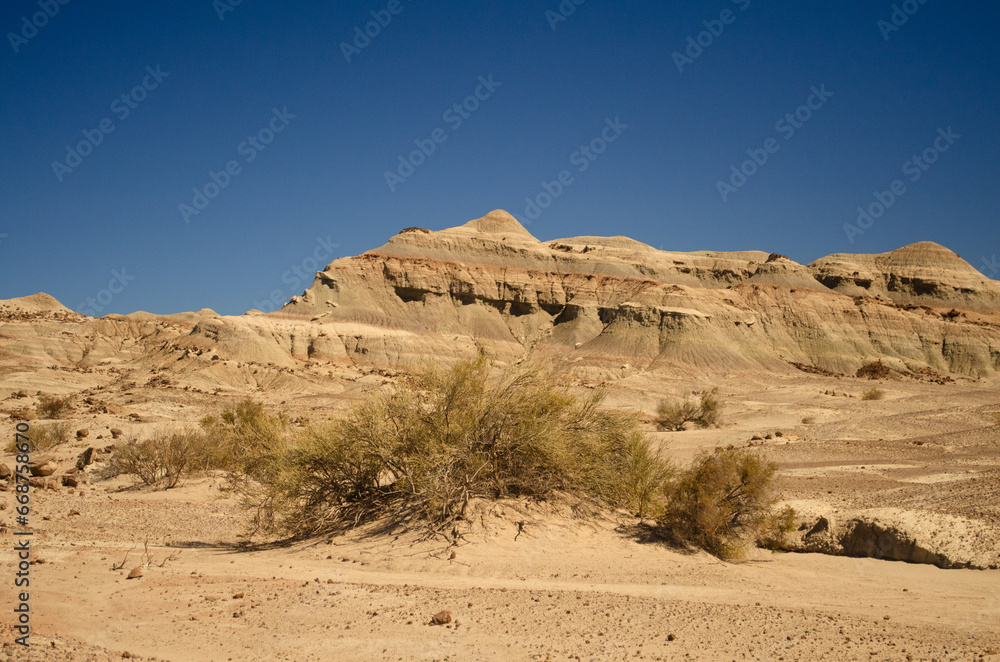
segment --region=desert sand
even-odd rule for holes
[[[0,660],[626,660],[976,660],[998,655],[1000,639],[1000,284],[985,278],[948,249],[926,241],[881,256],[833,255],[805,266],[769,253],[669,253],[623,238],[584,237],[541,243],[502,211],[445,231],[404,231],[380,249],[330,264],[307,291],[276,313],[223,317],[210,310],[174,315],[139,313],[94,319],[69,311],[47,294],[0,301],[0,410],[11,440],[18,411],[36,406],[41,393],[72,396],[68,425],[88,433],[47,453],[58,466],[50,488],[32,489],[31,648],[18,647],[8,619]],[[220,473],[191,477],[170,491],[140,487],[129,477],[99,478],[110,447],[161,429],[186,425],[250,395],[300,423],[328,418],[396,381],[411,366],[470,355],[479,346],[502,363],[534,358],[551,363],[578,395],[606,389],[606,406],[641,411],[647,431],[666,455],[682,465],[703,449],[752,446],[778,464],[778,490],[800,519],[787,553],[756,549],[734,563],[668,545],[635,517],[572,500],[475,502],[468,526],[452,535],[427,536],[423,528],[384,530],[372,525],[291,544],[241,545],[249,515],[223,493]],[[717,386],[723,403],[720,427],[662,433],[650,421],[659,399],[693,394]],[[12,547],[14,492],[0,492],[3,545]],[[81,452],[93,447],[95,461],[64,485]],[[876,381],[855,374],[874,360],[886,368]],[[13,578],[17,561],[7,552],[0,571]],[[13,582],[4,581],[3,605],[15,604]],[[860,396],[874,385],[885,394],[875,401]],[[445,609],[451,622],[430,624]]]

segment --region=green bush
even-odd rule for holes
[[[129,441],[118,446],[112,455],[103,473],[104,479],[120,475],[133,475],[146,485],[168,489],[175,487],[184,475],[205,466],[206,462],[206,437],[198,431],[182,431],[180,432],[159,432],[142,441]]]
[[[779,511],[771,511],[765,518],[758,536],[758,544],[765,548],[778,551],[782,550],[787,551],[787,535],[795,530],[797,513],[789,505]]]
[[[71,409],[71,398],[68,396],[61,398],[54,396],[41,395],[39,399],[39,403],[37,407],[37,415],[43,419],[59,419]]]
[[[782,520],[775,517],[772,509],[776,500],[773,493],[773,479],[776,465],[763,460],[761,456],[748,450],[732,448],[702,455],[671,487],[665,511],[660,521],[677,541],[697,546],[721,558],[733,558],[742,555],[747,545],[758,538],[770,536],[772,527],[782,524]]]
[[[702,427],[710,427],[718,424],[718,420],[720,403],[717,396],[718,388],[713,389],[702,394],[698,403],[689,400],[679,401],[661,401],[658,406],[656,420],[658,427],[662,429],[677,431],[682,430],[685,423],[691,421]]]
[[[287,446],[290,423],[284,412],[274,415],[267,413],[262,403],[247,399],[227,409],[218,416],[206,416],[199,423],[206,436],[206,448],[203,460],[207,468],[225,469],[250,478],[255,478],[267,469],[268,458],[278,456]]]
[[[27,434],[29,438],[29,447],[32,452],[42,452],[71,440],[71,433],[69,424],[65,422],[47,424],[32,424]],[[17,439],[11,439],[6,448],[7,452],[14,453],[16,449]]]
[[[461,517],[472,498],[545,497],[561,491],[587,496],[646,515],[660,509],[669,467],[654,452],[633,415],[599,411],[600,394],[580,402],[538,368],[511,368],[492,379],[490,365],[483,357],[448,368],[421,372],[403,381],[393,392],[357,405],[345,417],[324,426],[313,426],[292,442],[275,443],[253,467],[236,465],[235,484],[255,513],[255,523],[261,530],[298,536],[313,535],[389,514],[398,520],[412,514],[439,527]]]

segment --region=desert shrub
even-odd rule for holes
[[[861,395],[862,400],[881,400],[884,396],[884,391],[880,389],[875,387],[871,387],[864,390]]]
[[[896,373],[889,367],[884,364],[880,361],[865,364],[857,370],[856,377],[861,378],[865,378],[873,380],[878,379],[889,379],[896,377]]]
[[[276,446],[257,464],[258,471],[238,488],[255,512],[255,525],[264,531],[308,536],[390,513],[398,520],[413,515],[439,527],[462,516],[470,498],[545,497],[559,491],[571,492],[644,513],[655,511],[662,499],[663,484],[669,472],[639,430],[636,416],[599,411],[600,394],[580,402],[539,368],[510,368],[491,380],[489,363],[482,357],[443,369],[422,371],[405,380],[393,391],[357,405],[345,417],[323,426],[312,426],[292,442]]]
[[[20,407],[11,411],[9,415],[11,420],[16,421],[30,421],[36,418],[36,411],[29,407]]]
[[[249,478],[254,478],[265,469],[270,457],[278,455],[287,445],[289,422],[287,415],[283,413],[272,415],[265,410],[264,405],[249,398],[227,409],[217,416],[207,416],[200,421],[200,425],[206,436],[205,452],[202,458],[206,468],[226,469]]]
[[[787,535],[795,530],[797,514],[793,508],[787,506],[779,511],[772,511],[766,515],[758,535],[757,543],[762,547],[773,550],[788,550]]]
[[[71,406],[71,398],[68,396],[61,398],[54,396],[41,395],[39,399],[39,403],[36,408],[38,416],[43,419],[58,419],[68,412]]]
[[[70,441],[71,437],[71,432],[69,424],[64,422],[47,424],[32,424],[28,433],[29,441],[29,446],[32,452],[48,450],[60,444]],[[5,450],[11,453],[15,452],[16,439],[11,439]]]
[[[129,441],[117,447],[103,473],[104,479],[120,475],[130,475],[136,477],[147,486],[162,486],[166,489],[175,487],[184,475],[205,465],[205,435],[197,431],[181,431],[179,432],[159,432],[148,438],[141,441]]]
[[[668,430],[682,430],[685,423],[691,421],[702,427],[710,427],[717,424],[720,404],[717,393],[719,389],[715,388],[702,394],[698,403],[690,400],[678,401],[661,401],[658,406],[656,420],[658,427]]]
[[[599,448],[598,457],[593,459],[598,463],[596,471],[588,487],[591,493],[608,503],[625,508],[639,517],[656,516],[662,515],[666,487],[675,475],[675,469],[654,450],[645,434],[637,430],[632,430],[627,433],[609,435]]]
[[[665,511],[660,521],[676,540],[696,546],[722,558],[739,557],[752,540],[770,535],[767,528],[781,521],[775,519],[772,509],[776,500],[773,493],[773,479],[776,465],[765,461],[760,455],[747,450],[731,448],[700,456],[690,469],[683,472],[671,487]]]

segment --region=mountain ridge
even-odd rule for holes
[[[293,383],[301,367],[404,369],[415,364],[454,360],[483,349],[500,360],[515,360],[530,355],[561,363],[572,370],[608,375],[647,370],[684,374],[706,372],[815,370],[849,375],[877,360],[901,372],[993,377],[1000,369],[1000,284],[985,277],[949,249],[932,242],[918,242],[883,254],[833,254],[804,265],[778,254],[761,251],[663,251],[625,237],[574,237],[541,242],[502,209],[461,225],[437,231],[409,227],[373,250],[331,261],[305,291],[276,312],[221,316],[208,309],[164,316],[141,312],[92,318],[70,311],[44,293],[0,302],[0,375],[23,375],[25,359],[69,371],[105,368],[132,363],[153,371],[166,370],[195,388],[241,387],[258,382],[258,369],[270,383]]]

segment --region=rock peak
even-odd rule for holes
[[[532,235],[521,225],[514,216],[501,208],[490,212],[481,218],[468,221],[463,227],[469,228],[483,234],[502,234],[534,239]]]

